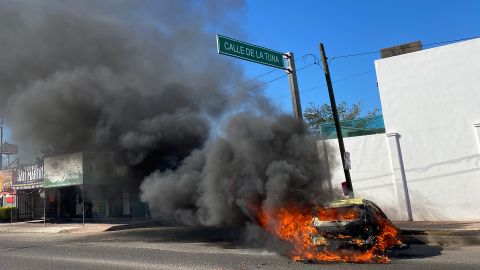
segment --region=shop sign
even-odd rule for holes
[[[43,174],[43,165],[37,164],[32,164],[28,165],[24,165],[19,167],[15,169],[15,176],[13,180],[13,188],[17,190],[34,189],[43,187],[44,183]]]
[[[76,153],[63,155],[59,156],[44,158],[44,188],[59,187],[77,185],[83,184],[83,159],[81,151],[80,153]]]
[[[12,181],[14,177],[15,173],[14,175],[13,169],[6,169],[0,171],[0,184],[1,192],[6,192],[11,193],[13,192]]]

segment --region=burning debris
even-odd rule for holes
[[[258,211],[258,220],[262,228],[279,238],[289,242],[293,248],[289,254],[291,258],[295,260],[342,262],[369,263],[367,262],[387,263],[391,260],[384,254],[390,249],[405,247],[397,237],[398,230],[375,204],[369,201],[356,199],[340,201],[324,206],[319,206],[292,204],[268,211],[262,210]]]

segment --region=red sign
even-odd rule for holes
[[[15,202],[15,197],[13,196],[7,196],[6,199],[6,203],[10,204],[14,204]]]

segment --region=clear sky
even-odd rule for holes
[[[380,49],[419,40],[425,45],[440,42],[471,37],[480,36],[480,0],[412,0],[400,1],[378,0],[343,0],[327,1],[321,0],[271,1],[247,0],[246,16],[242,20],[242,37],[227,33],[219,33],[282,52],[291,51],[295,54],[297,69],[313,62],[313,57],[308,57],[303,61],[302,56],[309,54],[319,55],[318,43],[323,42],[328,58],[337,56],[376,51]],[[329,63],[337,102],[345,101],[349,103],[361,101],[366,111],[376,107],[381,108],[374,66],[374,60],[381,58],[379,54],[334,59]],[[328,95],[321,67],[314,65],[298,72],[300,95],[303,110],[310,103],[322,104],[328,102]],[[291,103],[289,94],[288,79],[285,77],[267,85],[264,92],[286,112],[291,113]],[[248,78],[273,70],[270,67],[231,58],[245,67]],[[278,70],[260,78],[264,83],[286,74],[282,71]]]

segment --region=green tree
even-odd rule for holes
[[[345,102],[340,102],[342,103],[337,104],[337,109],[340,121],[359,120],[353,122],[349,127],[361,129],[365,128],[372,121],[374,116],[379,112],[378,108],[374,108],[373,110],[368,112],[362,116],[362,103],[360,102],[355,103],[350,106]],[[304,112],[304,118],[309,124],[313,128],[319,128],[321,124],[334,122],[331,107],[330,105],[325,103],[320,106],[313,103],[310,103],[307,107]]]

